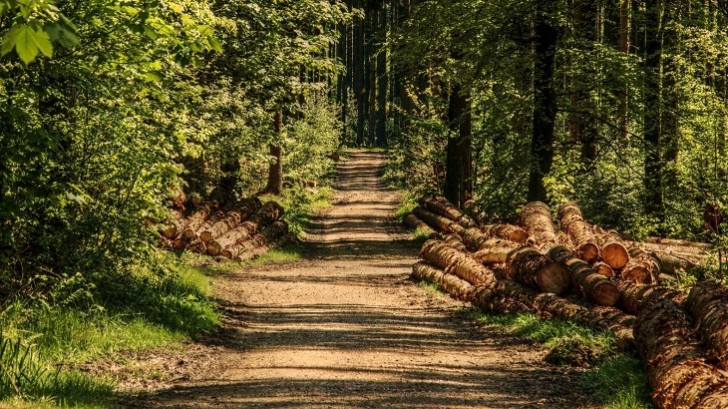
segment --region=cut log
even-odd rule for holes
[[[640,354],[644,359],[649,382],[653,388],[652,397],[656,407],[663,409],[680,409],[684,408],[707,409],[728,408],[728,378],[707,362],[696,340],[692,335],[688,318],[685,313],[672,302],[667,300],[646,307],[639,315],[634,326],[635,341]]]
[[[567,266],[571,273],[571,284],[574,291],[583,298],[591,301],[600,306],[615,306],[619,300],[620,292],[616,285],[606,277],[597,273],[590,265],[583,260],[577,258],[572,250],[564,246],[555,246],[549,251],[548,256],[555,261],[559,262]]]
[[[684,257],[662,252],[651,252],[650,254],[654,260],[658,263],[660,272],[671,275],[675,275],[679,271],[688,272],[698,266],[690,260]]]
[[[599,274],[610,278],[615,277],[615,273],[613,269],[607,264],[603,262],[598,262],[593,264],[593,269]]]
[[[492,287],[495,282],[495,277],[493,273],[464,253],[453,248],[442,241],[434,240],[428,240],[423,246],[419,256],[430,264],[435,266],[450,274],[454,274],[474,285],[482,285],[488,287]]]
[[[212,209],[208,206],[204,206],[197,210],[187,219],[185,228],[182,234],[185,238],[189,240],[193,240],[197,238],[197,232],[200,227],[204,225],[204,224],[212,214]]]
[[[638,248],[632,248],[629,252],[630,256],[630,260],[621,273],[623,279],[643,284],[649,284],[657,281],[657,277],[661,268],[656,261],[649,254]]]
[[[511,241],[518,243],[527,243],[530,237],[526,231],[520,227],[508,224],[494,224],[481,227],[481,231],[487,236]]]
[[[239,241],[233,244],[226,246],[220,253],[221,257],[238,261],[242,261],[244,253],[252,253],[255,257],[259,253],[268,251],[270,243],[280,236],[288,234],[288,226],[286,222],[278,220],[274,222],[250,238],[244,241]],[[256,252],[260,247],[261,251]]]
[[[425,232],[430,237],[436,233],[432,228],[420,219],[414,214],[410,213],[403,220],[403,224],[408,227],[415,230],[418,229]]]
[[[723,369],[728,369],[728,289],[715,281],[705,281],[694,286],[690,292],[686,304],[700,331],[703,339],[705,340],[711,354],[721,365]]]
[[[640,284],[625,280],[620,280],[616,283],[620,291],[620,308],[624,311],[630,314],[638,314],[643,308],[660,302],[664,300],[668,300],[678,305],[683,305],[687,297],[684,293],[662,286],[653,284],[651,285]]]
[[[284,209],[281,205],[274,201],[269,201],[262,206],[251,218],[250,221],[259,225],[259,228],[266,226],[278,220],[282,217],[284,213]]]
[[[436,196],[429,198],[423,199],[421,205],[430,211],[447,218],[457,223],[466,228],[471,228],[476,226],[476,224],[471,218],[464,214],[444,197]]]
[[[682,247],[688,247],[705,250],[709,250],[714,247],[711,243],[695,242],[685,240],[669,239],[657,237],[651,237],[646,240],[647,243],[651,243],[671,246]]]
[[[214,221],[209,221],[202,226],[198,235],[201,240],[206,243],[211,241],[216,238],[218,238],[242,223],[250,214],[237,211],[228,212],[224,217]]]
[[[536,289],[549,293],[562,294],[569,289],[570,281],[570,272],[565,266],[545,256],[535,249],[529,247],[526,247],[512,251],[508,256],[507,259],[508,270],[511,278],[521,283]]]
[[[556,317],[561,319],[572,320],[584,325],[612,332],[617,340],[617,345],[620,350],[630,349],[634,342],[632,331],[632,322],[633,318],[612,307],[597,307],[589,308],[576,304],[554,294],[540,294],[511,280],[499,280],[496,285],[495,290],[507,297],[512,298],[530,307],[544,318]]]
[[[458,234],[452,233],[442,233],[436,236],[438,238],[450,246],[461,252],[466,253],[467,249],[461,238]]]
[[[227,232],[216,240],[212,240],[206,243],[207,253],[213,256],[220,255],[223,250],[248,240],[256,234],[259,230],[259,225],[249,221],[243,223],[239,226]]]
[[[600,257],[600,249],[597,243],[597,240],[590,226],[584,219],[580,208],[574,203],[567,203],[560,207],[558,215],[562,230],[570,236],[580,258],[590,263],[597,261]]]
[[[520,301],[510,297],[508,297],[494,289],[491,289],[483,287],[476,287],[473,293],[471,302],[478,307],[486,311],[499,314],[510,314],[524,312],[532,312],[532,308],[528,305]]]
[[[466,229],[453,221],[447,218],[431,212],[421,207],[417,207],[412,211],[415,215],[427,224],[434,230],[441,233],[452,233],[463,234]]]
[[[528,234],[534,237],[537,247],[544,248],[549,248],[559,243],[556,234],[556,230],[553,224],[550,208],[545,203],[539,202],[530,202],[522,210],[520,216],[520,224],[524,227]]]
[[[621,269],[626,266],[629,261],[629,254],[626,247],[618,233],[614,231],[609,231],[594,225],[594,234],[597,240],[601,250],[601,256],[602,260],[609,265],[612,269],[617,270]]]
[[[446,292],[455,298],[466,301],[471,299],[474,288],[471,284],[455,276],[449,274],[445,274],[443,271],[424,262],[420,261],[413,266],[413,271],[412,276],[418,279],[426,281],[440,285]]]
[[[472,254],[472,257],[477,261],[483,264],[497,264],[506,263],[508,255],[521,246],[517,243],[506,240],[496,239],[491,239],[483,243],[482,243],[479,250]]]

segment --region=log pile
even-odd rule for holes
[[[559,229],[554,225],[551,210],[543,202],[530,203],[523,208],[519,226],[503,224],[486,224],[463,215],[440,198],[422,201],[411,217],[429,226],[435,233],[424,245],[412,273],[415,278],[436,283],[454,297],[495,313],[532,312],[546,318],[562,318],[613,333],[619,348],[636,348],[645,362],[656,406],[660,408],[728,408],[728,339],[728,288],[714,282],[705,282],[692,287],[689,295],[666,285],[679,270],[687,271],[699,262],[698,253],[707,251],[704,244],[661,243],[653,239],[645,243],[636,243],[625,239],[617,232],[589,224],[573,202],[562,206],[558,211]],[[679,252],[668,251],[659,246],[679,246]]]
[[[287,224],[281,220],[284,210],[278,203],[271,201],[264,204],[257,198],[250,198],[242,201],[233,208],[218,208],[212,205],[203,205],[185,215],[182,211],[172,211],[170,219],[159,227],[161,246],[169,249],[207,254],[218,258],[239,261],[248,260],[259,256],[272,248],[279,247],[291,240]]]

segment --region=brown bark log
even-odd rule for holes
[[[187,219],[185,228],[182,234],[185,238],[189,240],[193,240],[197,238],[197,231],[207,220],[211,216],[212,212],[211,208],[208,206],[204,206],[196,211]]]
[[[428,236],[431,236],[437,233],[433,229],[420,219],[414,214],[409,214],[403,219],[403,224],[412,229],[419,229],[423,231],[427,232]]]
[[[607,264],[603,262],[598,262],[593,264],[593,269],[599,274],[609,278],[614,277],[615,277],[615,273],[613,269]]]
[[[709,250],[714,247],[712,244],[708,243],[687,241],[685,240],[669,239],[657,237],[651,237],[646,240],[647,244],[648,243],[682,247],[689,247],[704,250]]]
[[[495,290],[499,293],[516,300],[530,307],[543,317],[548,318],[554,317],[563,319],[572,320],[584,325],[612,332],[617,340],[617,346],[621,351],[630,348],[633,344],[632,326],[633,318],[612,307],[598,307],[588,308],[571,302],[554,294],[540,294],[511,280],[499,280],[496,285]]]
[[[436,195],[435,197],[427,198],[422,201],[421,205],[430,211],[447,218],[457,223],[466,228],[476,227],[476,223],[445,198]]]
[[[468,252],[468,250],[463,242],[461,237],[457,234],[453,233],[441,233],[435,238],[438,238],[451,247],[461,252],[466,253]]]
[[[548,293],[561,294],[565,293],[569,289],[570,283],[570,274],[567,268],[563,265],[545,256],[533,248],[525,247],[514,251],[509,254],[507,260],[508,270],[511,278],[521,283],[531,287]]]
[[[616,285],[606,277],[597,273],[587,262],[577,258],[572,250],[563,246],[556,246],[549,251],[548,256],[552,259],[567,266],[571,273],[571,281],[572,289],[578,293],[582,298],[589,300],[600,306],[615,306],[619,300],[620,292]]]
[[[445,273],[441,270],[426,263],[421,261],[414,265],[412,274],[415,278],[433,283],[438,284],[449,294],[455,298],[465,301],[471,299],[474,288],[471,284],[455,276]]]
[[[471,255],[475,260],[483,264],[495,264],[506,263],[509,254],[521,246],[517,243],[506,240],[496,239],[490,239],[480,244],[479,249]]]
[[[416,207],[413,211],[414,214],[437,232],[448,232],[461,234],[464,233],[465,229],[457,223],[445,217],[429,211],[421,207]]]
[[[220,255],[223,250],[227,248],[250,239],[252,237],[259,231],[259,225],[249,221],[227,232],[216,240],[212,240],[206,243],[207,253],[213,256]]]
[[[420,253],[420,258],[450,274],[454,274],[474,285],[482,285],[488,287],[492,287],[496,279],[492,272],[474,260],[464,253],[453,248],[442,241],[434,240],[428,240],[423,246]]]
[[[597,243],[597,240],[592,231],[589,225],[584,219],[580,208],[574,203],[567,203],[560,207],[558,216],[562,230],[570,236],[580,258],[590,263],[597,261],[600,257],[600,249]]]
[[[691,289],[686,305],[701,332],[702,337],[706,342],[712,356],[716,358],[723,369],[728,369],[728,289],[716,282],[706,281],[696,285]]]
[[[705,409],[712,408],[716,409],[728,407],[728,378],[707,362],[696,340],[692,335],[688,318],[684,312],[670,300],[647,306],[639,315],[635,324],[634,333],[639,352],[646,362],[646,370],[649,381],[653,388],[652,396],[656,407],[664,409],[693,408]]]
[[[186,220],[185,220],[181,211],[171,210],[169,219],[166,222],[159,226],[158,230],[161,236],[167,239],[172,240],[176,239],[184,230]]]
[[[276,221],[262,230],[259,233],[244,241],[240,241],[224,248],[220,253],[221,257],[238,261],[242,261],[244,259],[243,255],[252,252],[254,256],[257,255],[255,249],[261,249],[263,253],[269,249],[269,244],[279,237],[288,234],[288,224],[282,221]]]
[[[245,199],[233,210],[225,213],[223,217],[215,220],[209,220],[201,227],[198,235],[201,240],[206,243],[225,234],[228,231],[238,226],[244,221],[252,216],[263,207],[263,203],[257,198],[256,197]]]
[[[528,242],[529,238],[529,234],[525,230],[520,227],[508,224],[494,224],[492,225],[488,225],[481,227],[481,231],[486,235],[493,238],[497,238],[511,241],[523,244]]]
[[[620,291],[620,308],[624,311],[630,314],[638,314],[642,309],[665,300],[671,301],[678,305],[683,305],[687,297],[684,293],[665,287],[653,284],[649,285],[640,284],[624,280],[620,280],[616,283]]]
[[[600,247],[602,260],[615,270],[619,270],[626,266],[629,261],[629,254],[619,234],[614,231],[610,231],[594,226],[594,233]]]
[[[553,224],[550,208],[545,203],[539,202],[529,202],[522,210],[520,216],[520,223],[525,229],[529,235],[533,236],[536,242],[536,246],[541,247],[549,248],[559,243],[556,234],[556,230]]]
[[[621,273],[621,278],[643,284],[649,284],[657,281],[657,277],[661,268],[658,264],[649,254],[638,248],[634,248],[629,251],[630,255],[630,260]]]
[[[689,259],[684,257],[667,253],[655,252],[651,252],[650,254],[659,266],[659,271],[670,275],[674,275],[679,271],[688,272],[696,267],[696,264]]]

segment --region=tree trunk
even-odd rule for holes
[[[413,277],[422,280],[440,285],[446,292],[455,298],[463,301],[467,301],[471,299],[473,290],[476,288],[466,281],[450,274],[447,274],[441,270],[434,267],[425,262],[420,261],[413,266]]]
[[[546,201],[547,196],[543,178],[550,173],[553,162],[554,150],[554,128],[558,108],[554,82],[554,64],[559,31],[555,24],[557,10],[560,2],[556,0],[544,0],[536,2],[535,22],[534,87],[534,102],[532,140],[531,152],[532,156],[528,197],[528,201]]]
[[[620,8],[619,51],[625,54],[630,54],[631,36],[631,0],[621,0]],[[617,115],[617,123],[619,135],[623,141],[627,138],[629,130],[629,87],[625,84],[618,96]]]
[[[488,287],[492,287],[495,283],[496,279],[493,273],[464,253],[454,248],[439,240],[428,240],[423,246],[420,253],[420,257],[429,263],[443,270],[447,273],[454,274],[474,285],[482,285]]]
[[[387,124],[387,95],[389,80],[387,69],[387,58],[386,47],[382,46],[379,52],[377,60],[378,101],[377,106],[376,131],[377,146],[383,147],[387,145],[387,136],[386,132]],[[379,27],[382,40],[386,42],[388,30],[387,23],[388,18],[387,7],[387,2],[382,2],[382,7],[379,12]]]
[[[630,260],[624,268],[621,274],[623,279],[643,284],[649,284],[657,281],[660,267],[656,260],[651,257],[648,253],[638,248],[634,248],[629,251],[630,255]]]
[[[442,232],[463,233],[466,229],[454,221],[429,211],[421,207],[417,207],[411,212],[426,223],[436,231],[438,232]]]
[[[365,18],[356,18],[354,26],[354,47],[353,51],[354,59],[354,90],[356,98],[357,110],[356,135],[356,142],[358,146],[363,146],[365,142],[365,137],[364,133],[365,125],[366,92],[365,73],[365,65],[366,61],[365,54]]]
[[[269,155],[275,159],[269,166],[268,178],[267,185],[264,192],[269,194],[278,195],[282,194],[283,190],[283,165],[282,161],[283,157],[280,145],[280,140],[278,142],[269,144]],[[282,133],[283,125],[283,116],[282,111],[277,111],[274,117],[274,131],[278,138],[280,139]]]
[[[572,79],[571,100],[571,112],[569,117],[571,137],[581,145],[581,158],[586,165],[590,165],[596,158],[597,153],[596,146],[598,127],[595,119],[597,115],[596,103],[591,95],[591,90],[594,86],[594,73],[590,71],[588,64],[582,64]],[[598,11],[596,2],[592,0],[573,0],[573,17],[576,45],[579,54],[590,52],[593,48],[592,44],[597,40],[597,19]]]
[[[644,114],[644,137],[645,155],[644,159],[645,181],[645,210],[647,215],[657,220],[664,220],[663,189],[662,183],[663,169],[660,155],[661,139],[660,106],[660,93],[661,80],[660,69],[662,57],[662,47],[660,35],[661,19],[661,13],[660,0],[646,0],[647,20],[645,24],[646,36],[646,43],[644,69],[644,101],[645,105]]]
[[[450,131],[447,146],[445,197],[457,207],[463,208],[466,202],[472,199],[473,193],[472,133],[472,118],[470,110],[470,98],[467,91],[459,85],[453,85],[449,100],[448,117]]]

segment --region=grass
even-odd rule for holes
[[[556,319],[544,320],[533,314],[528,313],[504,315],[495,315],[478,311],[469,311],[470,318],[486,325],[502,328],[511,333],[542,344],[551,350],[546,359],[552,358],[559,362],[569,362],[575,352],[581,358],[585,350],[590,354],[591,366],[582,375],[580,381],[585,388],[591,390],[595,401],[606,409],[645,409],[652,408],[649,393],[649,388],[642,364],[636,357],[629,353],[616,352],[615,339],[609,334],[591,329],[572,322]]]
[[[402,221],[407,214],[411,213],[414,208],[418,206],[417,197],[410,192],[406,190],[400,190],[401,200],[395,212],[395,216],[398,220]]]
[[[192,266],[188,260],[167,259],[168,266],[164,273],[140,272],[112,280],[108,277],[103,281],[114,281],[114,286],[97,287],[98,304],[74,307],[52,307],[42,304],[27,305],[19,302],[12,304],[0,313],[0,407],[35,408],[75,407],[80,408],[99,408],[111,406],[115,398],[114,383],[111,379],[92,376],[77,369],[79,365],[93,363],[102,359],[110,359],[117,365],[128,364],[122,352],[162,349],[170,351],[181,350],[184,342],[214,328],[220,322],[215,306],[208,297],[213,293],[209,275],[204,268]],[[113,297],[108,298],[108,293],[124,289]]]
[[[419,285],[423,288],[429,292],[433,294],[442,295],[444,290],[440,284],[432,283],[423,280],[419,282]]]

